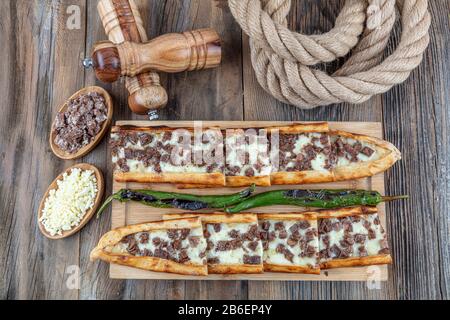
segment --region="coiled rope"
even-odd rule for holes
[[[362,103],[375,95],[383,93],[406,80],[410,74],[421,62],[429,41],[429,29],[431,21],[427,0],[347,0],[336,20],[334,28],[327,33],[309,36],[290,31],[287,27],[287,19],[291,6],[291,0],[228,0],[231,12],[246,34],[250,37],[251,59],[258,81],[263,88],[278,100],[303,108],[311,108],[323,105],[346,102],[353,103]],[[383,55],[396,20],[396,4],[401,14],[402,33],[400,41],[395,51],[383,61]],[[338,58],[346,56],[351,50],[351,55],[342,67],[331,75],[312,67],[317,64],[330,62]]]

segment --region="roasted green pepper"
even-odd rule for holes
[[[355,190],[277,190],[259,194],[243,200],[234,207],[230,207],[225,210],[228,213],[237,213],[245,211],[252,208],[276,205],[291,205],[305,207],[312,207],[328,209],[362,205],[375,206],[382,202],[407,198],[407,196],[389,197],[384,197],[379,193],[375,191]]]
[[[164,208],[172,208],[195,211],[207,208],[212,208],[223,209],[237,204],[251,196],[255,189],[254,185],[238,193],[227,195],[210,195],[200,196],[189,194],[156,191],[152,190],[137,190],[123,189],[109,197],[97,212],[97,219],[101,214],[113,200],[117,200],[121,202],[135,201],[151,207]]]

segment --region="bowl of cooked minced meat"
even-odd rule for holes
[[[113,106],[111,98],[107,91],[100,87],[92,86],[81,89],[70,97],[59,110],[53,123],[50,136],[50,145],[55,155],[62,159],[68,160],[77,159],[85,155],[95,148],[102,139],[111,123],[113,111]]]

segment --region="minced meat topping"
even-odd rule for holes
[[[319,234],[320,260],[325,262],[334,259],[344,259],[352,257],[363,257],[381,254],[389,254],[389,249],[386,234],[381,224],[377,214],[364,215],[338,218],[322,219],[319,220]]]
[[[264,254],[264,263],[280,265],[292,265],[303,266],[313,268],[318,268],[318,258],[319,254],[318,241],[318,230],[307,220],[289,220],[285,221],[271,220],[260,221],[260,235],[263,242]]]
[[[227,176],[245,176],[249,177],[266,176],[276,171],[282,172],[303,171],[329,171],[340,166],[346,166],[353,163],[376,160],[379,156],[374,146],[345,137],[323,133],[279,134],[278,168],[275,168],[275,163],[271,163],[271,156],[277,153],[272,150],[271,135],[243,136],[234,131],[227,134],[225,142],[218,145],[213,144],[207,139],[203,139],[200,146],[190,137],[185,139],[171,131],[156,133],[139,132],[123,130],[112,134],[110,143],[113,159],[116,169],[122,172],[150,172],[155,173],[170,172],[175,173],[190,172],[207,173],[218,172],[223,173]],[[208,154],[214,156],[218,154],[217,149],[222,157],[218,157],[213,161],[206,161],[202,155]]]
[[[204,235],[207,241],[207,255],[209,264],[242,264],[257,265],[262,263],[262,245],[259,237],[258,226],[256,223],[252,224],[244,223],[231,223],[229,224],[224,223],[220,224],[205,224],[204,231]]]
[[[331,150],[332,150],[329,136],[325,134],[315,133],[306,133],[302,134],[280,134],[279,150],[279,162],[280,166],[279,171],[297,171],[320,170],[328,170],[332,169],[334,164],[331,160]]]
[[[194,148],[192,138],[181,133],[174,133],[170,131],[158,133],[152,133],[128,131],[120,131],[112,134],[110,143],[113,160],[117,170],[124,172],[148,172],[155,173],[170,172],[174,173],[193,172],[204,173],[223,172],[224,168],[223,161],[208,161],[204,159],[208,156],[214,159],[216,147],[207,140],[203,140],[200,148]]]
[[[249,177],[260,176],[267,176],[271,174],[272,168],[269,156],[269,144],[267,134],[262,130],[260,130],[259,135],[248,135],[246,136],[243,130],[236,130],[231,133],[227,132],[226,142],[225,146],[226,150],[226,157],[225,176],[245,176]]]
[[[206,264],[206,243],[200,227],[196,229],[180,229],[158,230],[133,234],[124,237],[116,249],[120,250],[134,256],[153,257],[174,261],[178,263],[187,263],[191,262],[195,264]]]

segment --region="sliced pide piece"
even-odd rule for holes
[[[226,130],[225,150],[226,154],[226,164],[225,169],[226,181],[226,185],[232,187],[246,186],[253,184],[261,186],[271,186],[270,177],[272,170],[272,166],[270,160],[268,136],[266,129],[250,129],[230,129]]]
[[[119,228],[106,233],[100,240],[97,247],[93,249],[90,255],[91,261],[99,259],[108,262],[137,268],[152,271],[202,276],[208,274],[207,268],[206,249],[207,244],[203,234],[202,224],[198,217],[152,222]]]
[[[385,264],[393,263],[390,255],[386,233],[381,224],[376,208],[357,207],[337,210],[326,210],[318,212],[318,223],[320,258],[320,265],[322,269]]]
[[[383,140],[368,136],[355,134],[341,131],[330,131],[329,133],[332,149],[331,155],[334,166],[333,171],[334,181],[341,181],[355,179],[372,176],[385,171],[389,168],[396,162],[401,159],[401,153],[395,146],[388,142]]]
[[[273,172],[271,177],[272,184],[295,184],[314,183],[349,180],[372,176],[388,169],[401,158],[401,154],[392,144],[377,138],[340,131],[317,130],[313,128],[310,132],[296,132],[292,130],[288,133],[280,132],[279,147],[279,164],[277,172]],[[272,144],[272,153],[274,146]]]
[[[306,213],[258,214],[260,230],[260,234],[263,244],[264,253],[263,257],[264,271],[315,274],[320,274],[319,259],[319,250],[317,224],[317,217],[315,212]]]
[[[274,145],[274,140],[271,136],[271,152],[274,153],[278,151],[278,163],[271,176],[271,184],[295,184],[333,181],[332,164],[330,161],[331,145],[330,138],[328,134],[329,129],[327,124],[321,123],[307,125],[276,128],[272,128],[272,134],[278,133],[278,144]]]
[[[279,127],[232,129],[226,130],[226,162],[225,171],[227,186],[233,187],[244,186],[255,184],[261,186],[270,186],[272,172],[274,171],[271,157],[272,137],[276,139],[276,144],[279,145],[278,141],[280,137],[286,137],[292,135],[308,134],[312,131],[319,132],[324,132],[328,131],[328,123],[312,123],[310,124],[294,124],[289,126]]]
[[[263,273],[263,268],[262,258],[263,254],[262,244],[259,235],[257,214],[251,214],[229,215],[218,213],[204,214],[198,215],[203,223],[204,235],[207,242],[207,248],[208,270],[209,274],[238,274]],[[187,215],[164,215],[163,219],[172,219]]]
[[[219,129],[212,128],[205,130],[199,142],[194,144],[194,133],[192,129],[178,129],[159,127],[143,127],[115,126],[112,130],[110,143],[114,168],[114,177],[117,182],[168,183],[184,183],[210,185],[225,185],[224,165],[223,156],[214,157],[216,150],[223,154],[223,141],[214,143],[214,136],[222,137]]]
[[[204,188],[210,186],[222,186],[237,187],[255,184],[260,186],[317,183],[356,179],[372,176],[386,170],[401,158],[401,154],[392,144],[377,138],[340,131],[330,131],[326,122],[325,123],[299,124],[283,127],[254,128],[221,130],[217,128],[210,128],[203,131],[199,142],[192,128],[147,127],[143,128],[126,126],[112,128],[111,141],[112,161],[115,167],[114,178],[120,182],[176,183],[185,188]]]

